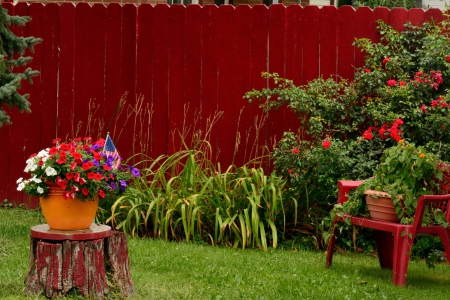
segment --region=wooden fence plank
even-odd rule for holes
[[[395,30],[399,31],[403,31],[405,27],[404,26],[405,24],[408,20],[408,11],[404,8],[393,8],[390,12],[390,16],[389,23]]]
[[[90,78],[91,70],[90,72],[91,50],[90,42],[91,37],[90,33],[91,15],[91,6],[87,3],[78,3],[75,9],[75,49],[74,82],[74,109],[73,118],[74,126],[80,126],[80,131],[75,130],[75,135],[83,137],[92,135],[93,134],[92,130],[88,130],[90,124],[88,124],[88,118],[89,104],[91,97],[89,87]]]
[[[59,72],[58,111],[59,118],[58,119],[57,136],[62,139],[71,138],[75,136],[74,119],[74,88],[75,44],[75,7],[73,3],[63,3],[60,7],[60,49]],[[103,79],[104,74],[100,75]]]
[[[91,136],[94,138],[106,138],[106,134],[104,131],[105,122],[108,122],[110,116],[105,115],[105,72],[105,49],[107,13],[106,6],[100,3],[96,3],[91,7],[90,30],[90,52],[90,69],[88,86],[89,88],[89,98],[95,106],[96,113],[93,117],[92,125],[94,134]]]
[[[374,18],[373,20],[373,15],[372,10],[368,7],[361,7],[356,10],[355,19],[355,38],[361,39],[362,38],[368,38],[370,39],[373,35],[373,31],[377,29],[375,28],[376,24]],[[355,66],[364,66],[364,57],[367,53],[363,53],[359,48],[355,48]]]
[[[199,129],[201,102],[201,82],[202,34],[202,6],[195,4],[193,5],[189,5],[186,9],[186,17],[185,24],[186,28],[185,51],[185,64],[186,68],[185,72],[186,76],[185,87],[185,98],[183,108],[184,114],[186,119],[186,123],[183,127],[184,132],[182,134],[185,138],[187,144],[191,146],[193,133]]]
[[[141,137],[141,149],[142,153],[147,155],[152,156],[151,139],[150,137],[151,133],[152,104],[153,78],[153,15],[153,6],[149,4],[143,4],[138,7],[138,22],[137,45],[137,58],[136,91],[138,97],[143,97],[143,107],[146,111],[146,115],[144,124],[146,125],[143,129]],[[141,156],[136,159],[144,160],[144,156]]]
[[[320,76],[319,71],[319,27],[320,11],[317,6],[307,6],[304,8],[303,29],[303,54],[304,52],[303,60],[303,64],[304,68],[303,73],[303,81],[305,84],[310,81]]]
[[[286,21],[286,7],[282,4],[274,4],[269,7],[269,52],[269,71],[278,73],[281,77],[285,77],[285,43]],[[285,127],[285,115],[287,111],[287,107],[281,107],[280,109],[270,112],[268,118],[268,137],[272,137],[277,140],[281,137],[283,131],[288,130]],[[273,82],[269,84],[271,88],[276,87]],[[269,147],[276,141],[269,141]]]
[[[168,100],[169,93],[168,89],[169,83],[169,30],[169,6],[165,4],[157,4],[154,9],[154,74],[158,74],[154,78],[154,99],[153,104],[155,115],[154,113],[153,126],[153,147],[154,151],[152,153],[154,157],[158,157],[159,155],[168,153],[168,131],[169,127],[168,118]]]
[[[218,137],[216,128],[210,126],[213,119],[217,111],[217,88],[218,80],[217,76],[218,68],[218,56],[217,52],[218,44],[218,31],[217,27],[218,9],[217,5],[205,5],[202,10],[202,62],[201,85],[202,92],[201,97],[202,118],[200,123],[203,129],[205,134],[202,138],[210,142],[213,156],[217,155],[217,141]],[[215,160],[215,156],[211,159]]]
[[[373,18],[375,22],[375,27],[373,31],[372,41],[377,42],[379,42],[381,37],[377,29],[378,24],[377,21],[382,21],[385,23],[389,24],[390,10],[386,7],[377,7],[373,12]]]
[[[41,124],[42,98],[43,76],[44,42],[43,42],[35,47],[35,51],[32,55],[33,59],[29,65],[32,69],[42,72],[39,76],[33,78],[33,83],[28,88],[30,95],[29,101],[32,103],[31,108],[33,113],[26,115],[25,123],[31,125],[27,127],[26,136],[25,156],[28,157],[33,153],[43,149],[43,146],[48,146],[48,144],[41,145]],[[41,3],[32,3],[29,8],[29,15],[32,19],[27,26],[29,36],[40,37],[44,37],[44,25],[44,5]],[[28,202],[28,197],[24,196],[24,203],[32,207],[36,207],[38,202],[38,198],[34,197]],[[24,162],[19,163],[21,164],[11,166],[15,168],[24,169]],[[48,143],[48,141],[43,142]]]
[[[59,6],[55,3],[50,3],[45,6],[44,23],[44,33],[43,38],[45,41],[43,45],[44,50],[42,76],[42,109],[40,117],[41,117],[41,139],[44,147],[48,147],[52,140],[56,137],[57,117],[57,86],[58,64],[59,31],[59,19],[54,17],[59,15]]]
[[[122,8],[122,32],[121,55],[121,75],[120,79],[121,83],[121,95],[128,93],[126,100],[129,107],[134,109],[134,113],[132,113],[126,124],[122,128],[123,130],[119,140],[117,140],[116,145],[120,151],[120,155],[125,159],[138,151],[137,148],[139,141],[137,137],[139,129],[135,129],[137,125],[137,121],[136,117],[138,109],[136,102],[136,28],[137,8],[135,4],[126,3]],[[118,102],[111,101],[109,105],[117,106]]]
[[[268,55],[269,27],[269,9],[264,5],[255,5],[252,9],[252,27],[251,50],[251,84],[252,88],[259,89],[267,87],[267,81],[261,78],[261,72],[265,72],[269,71],[268,64]],[[248,161],[261,155],[261,149],[267,144],[267,121],[266,116],[261,109],[257,108],[260,103],[252,103],[251,109],[247,110],[243,116],[242,120],[246,119],[244,128],[248,130],[245,136],[245,143],[247,146],[244,153],[243,160]]]
[[[185,34],[187,29],[185,26],[185,6],[178,4],[170,6],[170,26],[169,30],[170,34],[169,38],[170,50],[170,57],[169,72],[170,76],[169,89],[169,144],[168,153],[174,153],[184,148],[179,137],[182,131],[184,116],[184,107],[185,103],[184,99],[185,81]]]
[[[234,78],[235,74],[235,43],[234,36],[238,28],[235,28],[229,24],[235,24],[235,9],[233,5],[220,5],[218,13],[218,49],[218,111],[224,112],[216,126],[218,129],[218,161],[223,169],[227,168],[231,164],[235,146],[235,140],[237,129],[238,114],[239,112],[237,108],[242,102],[235,94]]]
[[[289,5],[286,10],[286,20],[287,24],[286,29],[286,60],[286,78],[293,80],[294,84],[299,85],[303,84],[302,77],[303,61],[302,63],[303,51],[303,8],[298,5]]]
[[[355,12],[354,8],[350,6],[343,6],[339,11],[338,21],[339,23],[338,60],[338,74],[342,77],[348,79],[354,79],[354,58],[355,48],[352,44],[354,40],[355,34],[354,30]]]
[[[441,10],[437,8],[431,8],[425,11],[424,21],[431,21],[440,22],[445,19]]]
[[[419,26],[423,24],[424,22],[424,13],[423,9],[419,8],[413,8],[408,11],[408,20],[411,24],[415,26]]]
[[[121,90],[121,71],[120,67],[122,59],[120,45],[122,44],[121,31],[122,16],[121,12],[122,8],[120,4],[116,3],[112,3],[107,6],[106,35],[106,46],[105,55],[106,59],[105,64],[105,89],[105,120],[109,120],[106,123],[105,131],[110,133],[115,143],[117,143],[120,139],[119,133],[125,121],[124,122],[126,112],[122,111],[122,115],[115,115],[117,104],[122,97]],[[119,153],[120,155],[122,150],[118,148]]]
[[[337,59],[338,55],[337,51],[338,47],[337,43],[338,41],[338,10],[333,6],[325,6],[321,9],[319,25],[320,37],[320,75],[325,79],[333,77],[337,74]],[[339,53],[339,57],[341,57],[341,53]]]
[[[252,57],[251,50],[252,28],[252,8],[248,5],[238,5],[235,10],[234,30],[235,35],[234,39],[235,43],[235,71],[234,80],[235,102],[236,107],[235,111],[237,115],[238,121],[236,131],[235,143],[237,146],[235,154],[233,152],[232,163],[237,166],[242,166],[244,163],[244,153],[249,146],[246,142],[246,131],[250,129],[252,114],[252,110],[259,112],[258,103],[249,104],[243,97],[245,93],[251,89],[251,63]]]

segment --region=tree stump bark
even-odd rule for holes
[[[95,239],[79,240],[86,237],[91,238],[99,234],[92,234],[84,237],[79,235],[74,237],[67,235],[61,236],[61,231],[48,230],[44,234],[32,232],[37,226],[32,228],[30,247],[30,253],[29,270],[25,280],[26,287],[25,294],[37,295],[41,293],[50,298],[64,295],[72,289],[77,289],[83,295],[93,298],[101,299],[111,291],[108,285],[107,274],[112,273],[111,280],[124,296],[132,296],[135,292],[130,273],[126,235],[120,232],[109,230],[106,237]],[[71,237],[71,239],[61,239]]]

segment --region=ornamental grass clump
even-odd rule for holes
[[[63,197],[66,199],[72,199],[77,198],[83,201],[92,200],[97,196],[103,199],[108,198],[113,199],[124,192],[133,181],[134,178],[140,176],[140,172],[137,168],[130,166],[124,168],[121,164],[121,158],[116,154],[110,153],[104,150],[105,143],[105,139],[100,139],[95,142],[89,137],[82,138],[76,138],[68,142],[61,143],[60,139],[53,140],[53,146],[42,150],[38,153],[33,155],[26,161],[27,165],[23,172],[29,173],[31,178],[27,179],[19,178],[17,182],[18,186],[17,190],[22,191],[31,196],[44,197],[48,195],[50,186],[55,185],[63,189]]]

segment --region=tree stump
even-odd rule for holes
[[[132,296],[135,292],[130,272],[126,237],[123,233],[111,230],[110,226],[93,224],[89,229],[74,231],[63,231],[50,229],[47,224],[35,226],[31,230],[29,271],[25,279],[26,287],[25,294],[37,295],[41,293],[50,298],[64,295],[72,289],[77,289],[82,295],[101,299],[110,292],[107,275],[111,274],[110,281],[119,288],[121,293],[125,296]]]

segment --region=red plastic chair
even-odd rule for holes
[[[430,225],[426,226],[422,224],[425,209],[429,209],[439,207],[445,214],[446,221],[450,223],[450,194],[445,195],[424,195],[419,198],[413,225],[405,225],[397,223],[386,222],[373,220],[369,218],[346,215],[342,218],[336,217],[333,223],[342,222],[346,219],[350,219],[353,225],[374,229],[374,233],[379,260],[381,268],[389,269],[393,270],[392,280],[395,285],[406,286],[406,277],[412,245],[416,234],[425,234],[439,236],[444,246],[447,260],[450,264],[450,226],[446,228],[440,225]],[[338,183],[338,203],[343,203],[348,200],[347,196],[351,190],[356,188],[364,181],[346,181],[340,180]],[[328,245],[328,250],[326,262],[327,269],[332,263],[335,241],[336,237],[333,232]]]

